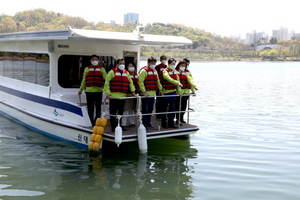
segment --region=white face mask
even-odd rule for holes
[[[152,69],[155,69],[156,65],[150,65],[151,70]]]
[[[173,71],[175,69],[175,65],[170,65],[170,67]]]
[[[124,70],[125,69],[125,65],[122,64],[117,67],[121,70]]]
[[[95,66],[98,65],[98,61],[92,61],[91,64]]]
[[[135,68],[133,67],[128,67],[128,71],[133,72],[134,72]]]
[[[162,60],[161,63],[165,65],[167,64],[167,61],[166,60]]]
[[[180,70],[184,72],[185,71],[185,67],[180,67]]]

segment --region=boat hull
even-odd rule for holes
[[[77,146],[82,148],[87,149],[89,144],[92,132],[92,127],[86,128],[69,124],[55,120],[51,119],[43,118],[39,116],[35,116],[28,112],[17,108],[2,101],[0,101],[0,114],[4,115],[21,124],[27,127],[32,130],[39,132],[51,138],[71,143]],[[193,126],[189,128],[177,129],[154,130],[147,132],[147,140],[151,139],[155,139],[173,137],[182,137],[187,138],[192,135],[196,133],[200,128]],[[134,129],[123,132],[122,137],[122,142],[130,142],[137,141],[138,137],[137,133]],[[115,137],[113,133],[105,131],[103,135],[103,139],[110,142],[114,142]]]
[[[87,148],[90,140],[91,132],[89,129],[82,128],[82,129],[77,128],[70,125],[65,124],[62,122],[56,122],[53,120],[39,117],[31,114],[25,111],[20,110],[13,106],[3,102],[0,102],[0,113],[27,127],[33,130],[44,134],[52,138],[60,140],[69,142],[75,144],[75,145],[83,148]]]

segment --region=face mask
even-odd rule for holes
[[[171,65],[170,67],[173,71],[175,69],[175,65]]]
[[[153,69],[157,66],[155,65],[150,65],[150,68]]]
[[[121,70],[124,70],[125,69],[125,65],[122,64],[117,67]]]
[[[167,61],[166,60],[162,60],[161,63],[165,65],[166,65]]]
[[[180,67],[181,72],[182,71],[185,71],[185,67]]]
[[[98,66],[98,61],[92,61],[92,63],[91,61],[92,65],[96,66],[97,64]]]
[[[129,66],[128,71],[133,72],[134,72],[135,68],[134,67],[130,67]]]

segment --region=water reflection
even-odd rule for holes
[[[116,197],[120,196],[128,198],[141,199],[148,197],[155,199],[162,199],[166,198],[170,199],[187,198],[193,196],[193,191],[192,172],[187,164],[189,158],[195,157],[198,151],[190,146],[189,140],[169,139],[160,139],[162,140],[150,141],[152,149],[149,149],[149,155],[145,154],[140,154],[132,149],[133,144],[128,144],[122,149],[115,149],[112,147],[106,148],[101,157],[90,158],[91,162],[89,163],[91,170],[94,174],[94,186],[99,186],[104,189],[110,191],[108,195],[115,194],[112,196]],[[88,178],[90,182],[92,177]],[[163,156],[156,153],[164,154]]]
[[[144,199],[185,199],[189,197],[193,197],[194,189],[192,176],[193,172],[188,165],[188,159],[193,158],[197,156],[197,150],[191,146],[189,139],[185,140],[168,138],[156,140],[149,140],[149,154],[140,154],[138,148],[137,142],[127,143],[123,143],[118,149],[114,143],[105,143],[103,153],[97,157],[89,157],[88,153],[70,144],[53,140],[38,133],[30,132],[20,125],[9,125],[1,127],[1,137],[2,145],[0,151],[1,158],[0,169],[0,179],[3,187],[0,191],[0,198],[3,196],[17,196],[30,199],[34,196],[40,195],[38,199]],[[5,124],[4,121],[10,121],[3,118],[0,123]],[[25,132],[26,137],[18,137]]]
[[[0,196],[28,196],[26,197],[31,196],[39,196],[44,194],[43,192],[33,191],[24,190],[12,189],[7,189],[12,186],[10,185],[0,185]]]

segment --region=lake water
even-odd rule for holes
[[[71,199],[140,200],[144,199],[159,200],[169,199],[222,200],[255,200],[259,199],[268,200],[300,200],[300,63],[296,62],[192,62],[190,69],[198,86],[197,96],[191,98],[191,107],[197,111],[191,114],[191,122],[198,125],[200,129],[194,136],[187,140],[171,139],[148,140],[148,155],[139,155],[137,143],[122,143],[119,149],[113,144],[105,143],[103,154],[96,158],[89,158],[87,152],[65,142],[58,142],[28,129],[1,115],[0,116],[0,199],[51,200],[62,199],[67,200]]]

